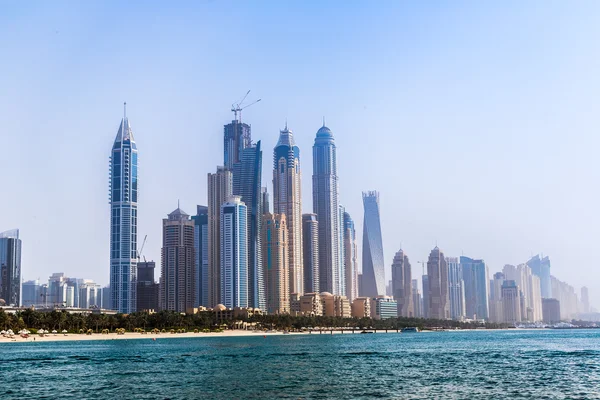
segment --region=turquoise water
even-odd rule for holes
[[[266,399],[275,398],[308,399],[432,398],[489,399],[495,398],[568,399],[600,398],[600,330],[551,330],[547,331],[495,331],[349,335],[295,335],[219,338],[114,340],[85,342],[39,343],[0,343],[0,399],[200,399]]]

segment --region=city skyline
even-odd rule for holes
[[[188,171],[211,171],[220,163],[223,123],[232,120],[228,105],[250,87],[264,100],[243,115],[263,140],[263,149],[271,149],[276,139],[271,137],[286,116],[294,127],[298,144],[306,157],[323,114],[336,134],[341,199],[356,221],[358,238],[362,233],[360,191],[372,186],[382,192],[382,227],[386,260],[390,261],[400,241],[407,252],[422,260],[437,240],[448,255],[471,254],[485,259],[493,272],[507,263],[518,265],[538,252],[551,255],[553,274],[577,287],[590,286],[590,304],[598,304],[597,279],[576,250],[595,246],[597,218],[584,223],[599,196],[592,184],[599,169],[589,151],[596,147],[594,110],[598,79],[591,71],[596,55],[590,16],[554,4],[541,11],[525,5],[521,17],[499,10],[503,25],[510,24],[516,29],[499,38],[488,7],[479,4],[453,20],[440,11],[424,17],[416,6],[385,5],[370,10],[354,5],[342,10],[341,20],[355,15],[386,21],[386,13],[440,28],[426,35],[414,23],[371,31],[361,17],[346,40],[320,35],[314,24],[332,19],[341,10],[306,8],[311,12],[298,16],[307,28],[287,28],[274,16],[285,12],[279,5],[266,15],[243,6],[241,11],[266,22],[250,38],[241,38],[240,54],[249,67],[236,75],[219,59],[224,53],[200,40],[201,57],[212,61],[202,70],[193,56],[185,56],[170,34],[161,39],[138,24],[115,27],[108,37],[98,35],[93,20],[107,21],[84,5],[61,15],[60,8],[48,5],[43,20],[37,13],[7,9],[7,15],[18,21],[32,20],[34,27],[24,30],[9,22],[22,43],[7,48],[7,55],[22,61],[18,69],[11,64],[0,67],[11,78],[2,105],[7,117],[2,120],[2,143],[14,150],[6,159],[12,173],[5,180],[17,191],[0,202],[2,229],[19,227],[23,241],[23,279],[44,277],[54,270],[83,274],[105,285],[109,279],[106,268],[108,222],[100,216],[106,204],[106,161],[121,103],[128,99],[136,135],[140,133],[142,194],[139,235],[149,234],[145,252],[149,259],[159,260],[161,219],[174,200],[162,193],[176,193],[186,210],[205,203],[206,193],[202,185],[187,184],[194,177],[174,174],[174,164]],[[400,171],[402,191],[385,185],[400,174],[394,167],[395,141],[402,147],[404,165],[421,166]],[[73,259],[62,261],[68,245],[45,240],[57,236],[70,237],[77,256],[91,260],[83,267]],[[174,139],[192,148],[197,156],[182,161],[166,150]],[[77,59],[68,58],[65,49],[79,49],[77,37],[95,37],[99,45],[77,52]],[[304,169],[303,212],[311,211],[310,170]],[[467,151],[473,158],[454,160],[449,168],[440,153]],[[468,186],[472,196],[459,200],[449,195],[457,184]],[[91,218],[85,226],[76,225],[62,217],[70,212]],[[180,21],[192,33],[180,45],[189,45],[200,28],[193,29],[191,16]],[[364,61],[380,53],[388,62],[363,70]],[[305,61],[317,59],[331,49],[336,56],[315,68]],[[227,41],[248,27],[237,13],[235,30],[222,38]],[[36,63],[25,49],[38,49],[53,56]],[[215,27],[224,15],[218,4],[205,6],[215,14]],[[124,52],[130,56],[127,72],[115,60]],[[128,48],[115,49],[111,42],[128,36]],[[160,16],[157,27],[172,26],[171,16]],[[299,44],[319,37],[319,45],[311,50]],[[575,83],[567,71],[576,71],[586,87]],[[428,186],[435,177],[441,183],[434,196]],[[377,151],[362,151],[365,142],[372,139]],[[461,39],[458,55],[447,50]],[[64,197],[77,197],[80,201],[67,206]],[[434,154],[424,166],[420,161],[430,150]],[[383,44],[370,51],[363,41]],[[270,65],[261,55],[278,54]],[[355,63],[347,63],[349,55],[360,54]],[[86,135],[76,134],[76,126],[85,127]],[[262,182],[270,182],[270,171],[265,171]],[[85,153],[74,149],[75,143],[88,149]],[[519,198],[524,190],[536,197]],[[454,77],[460,81],[460,91],[453,85]],[[149,51],[149,41],[161,44]],[[514,63],[514,53],[526,58]],[[143,65],[155,65],[139,75]],[[47,37],[58,25],[60,33]],[[275,30],[281,37],[267,39]],[[30,155],[36,162],[22,163]],[[68,235],[80,227],[81,235]],[[577,27],[568,21],[577,16]],[[249,44],[265,41],[257,48]],[[559,24],[557,16],[568,18]],[[564,162],[551,163],[560,156]]]

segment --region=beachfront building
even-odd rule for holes
[[[397,310],[397,302],[392,297],[384,295],[371,298],[370,303],[371,318],[381,320],[381,319],[396,318],[398,317]]]

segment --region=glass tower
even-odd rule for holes
[[[112,148],[110,160],[110,198],[111,210],[110,281],[112,308],[122,313],[131,313],[136,311],[137,239],[138,172],[138,151],[128,119],[125,113]]]
[[[221,206],[221,224],[220,228],[221,238],[220,252],[221,264],[221,275],[220,284],[221,304],[228,308],[243,307],[248,307],[248,287],[247,224],[247,207],[241,200],[239,196],[232,196],[228,201]]]
[[[380,222],[379,193],[374,190],[369,192],[363,192],[364,215],[363,232],[363,246],[362,291],[361,296],[374,297],[385,294],[386,290],[384,270],[384,260],[382,238]]]
[[[7,305],[21,306],[21,241],[19,238],[19,230],[16,229],[0,233],[0,298],[5,300]]]

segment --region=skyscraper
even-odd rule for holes
[[[259,140],[256,144],[247,146],[240,152],[240,161],[234,164],[233,171],[233,194],[241,197],[247,208],[248,230],[247,235],[248,263],[248,298],[249,306],[265,310],[266,304],[262,265],[262,254],[260,228],[263,213],[261,185],[262,169],[262,157],[261,144]]]
[[[21,241],[19,238],[19,230],[16,229],[0,233],[0,298],[5,300],[7,305],[21,306]]]
[[[533,274],[537,275],[540,279],[541,291],[542,298],[553,298],[551,280],[550,262],[549,257],[545,257],[541,258],[539,254],[530,259],[527,264],[531,269]]]
[[[393,296],[397,303],[398,316],[407,317],[415,317],[412,292],[412,277],[411,266],[407,255],[406,255],[401,248],[395,255],[392,265],[392,288]]]
[[[450,315],[452,319],[461,320],[466,316],[465,301],[465,291],[462,268],[458,258],[454,257],[447,257],[446,259],[448,266],[449,303],[450,309]]]
[[[584,286],[585,287],[581,287],[580,291],[581,295],[580,294],[581,306],[581,312],[585,313],[589,313],[590,311],[589,297],[589,293],[588,288]]]
[[[251,146],[251,129],[249,125],[238,120],[236,115],[236,119],[231,122],[231,123],[224,126],[224,166],[229,170],[233,170],[235,164],[241,162],[241,154],[244,149]]]
[[[208,173],[208,247],[209,251],[208,256],[209,307],[214,307],[221,302],[220,283],[221,272],[220,245],[220,236],[221,206],[232,194],[232,172],[221,166],[217,168],[217,172],[213,174]]]
[[[490,316],[490,321],[494,322],[499,323],[504,321],[504,315],[502,301],[502,286],[504,282],[505,278],[504,274],[502,272],[498,272],[494,274],[493,278],[490,282],[490,302],[489,306]]]
[[[430,253],[427,265],[427,271],[429,287],[429,307],[428,318],[435,319],[450,319],[448,288],[448,267],[443,252],[436,246]]]
[[[209,307],[209,264],[208,260],[209,256],[209,219],[207,206],[197,205],[197,214],[191,217],[194,222],[194,244],[196,256],[195,257],[195,298],[194,307],[200,306]]]
[[[303,240],[304,282],[304,289],[306,293],[316,293],[320,292],[319,275],[320,271],[319,266],[319,252],[318,229],[318,223],[316,214],[307,213],[302,215],[303,221]]]
[[[263,222],[261,226],[262,234],[263,256],[263,262],[265,277],[267,306],[266,311],[270,314],[290,313],[289,271],[290,272],[288,265],[289,260],[288,249],[288,242],[287,238],[288,232],[285,215],[266,213],[263,217]]]
[[[301,185],[301,172],[299,156],[299,149],[294,140],[292,131],[287,129],[287,123],[285,129],[281,131],[278,142],[274,149],[273,197],[274,209],[274,214],[285,214],[288,231],[288,242],[290,294],[295,293],[302,294],[304,291],[303,286],[304,280],[303,276],[302,231]]]
[[[504,318],[503,322],[513,324],[521,322],[521,302],[520,289],[514,280],[505,280],[502,284],[501,293]]]
[[[136,299],[137,249],[137,226],[138,186],[138,151],[128,119],[125,114],[122,120],[112,148],[110,160],[110,201],[111,207],[110,284],[113,309],[123,313],[136,312]]]
[[[163,244],[161,256],[161,271],[160,286],[159,309],[180,312],[191,312],[194,307],[195,295],[195,259],[194,236],[194,223],[187,213],[178,208],[168,215],[168,219],[163,219]]]
[[[44,303],[42,296],[42,287],[40,284],[39,280],[30,280],[22,283],[22,296],[21,305],[24,307],[29,307],[34,306],[43,305]]]
[[[345,238],[344,240],[345,230],[344,219],[345,209],[343,205],[339,204],[338,207],[338,230],[337,228],[338,236],[338,272],[337,276],[336,285],[341,296],[346,296],[346,281],[345,258]]]
[[[422,309],[422,298],[418,288],[418,281],[417,279],[413,279],[411,285],[413,299],[414,315],[415,317],[419,318],[423,318]]]
[[[359,296],[358,291],[358,264],[357,257],[358,253],[356,235],[354,222],[349,213],[345,212],[343,221],[344,225],[344,259],[345,281],[346,279],[345,288],[346,296],[351,302]]]
[[[363,192],[364,217],[363,230],[363,256],[362,258],[363,266],[362,270],[363,280],[362,284],[364,292],[360,296],[374,297],[385,294],[385,283],[384,262],[382,238],[380,220],[379,193],[375,191]]]
[[[429,303],[430,299],[429,292],[429,279],[428,275],[422,275],[422,291],[423,289],[422,298],[422,310],[421,308],[423,318],[430,318],[429,314],[430,310]]]
[[[160,289],[159,286],[155,281],[155,261],[145,261],[143,262],[138,262],[137,300],[137,311],[148,311],[152,310],[155,311],[159,310],[158,303]]]
[[[242,307],[248,307],[248,245],[247,234],[248,230],[247,221],[247,208],[239,196],[231,196],[226,203],[221,206],[221,240],[220,244],[221,268],[221,277],[220,281],[221,287],[221,299],[220,303],[229,308]]]
[[[475,260],[468,257],[460,256],[460,262],[463,273],[463,277],[465,288],[465,305],[467,318],[474,319],[488,319],[489,315],[489,289],[488,291],[489,281],[488,270],[483,260]]]
[[[341,278],[342,255],[340,251],[340,222],[338,206],[338,184],[336,150],[335,141],[331,130],[324,125],[317,132],[313,148],[313,211],[317,216],[319,223],[319,243],[320,291],[329,292],[335,295],[342,295]]]

